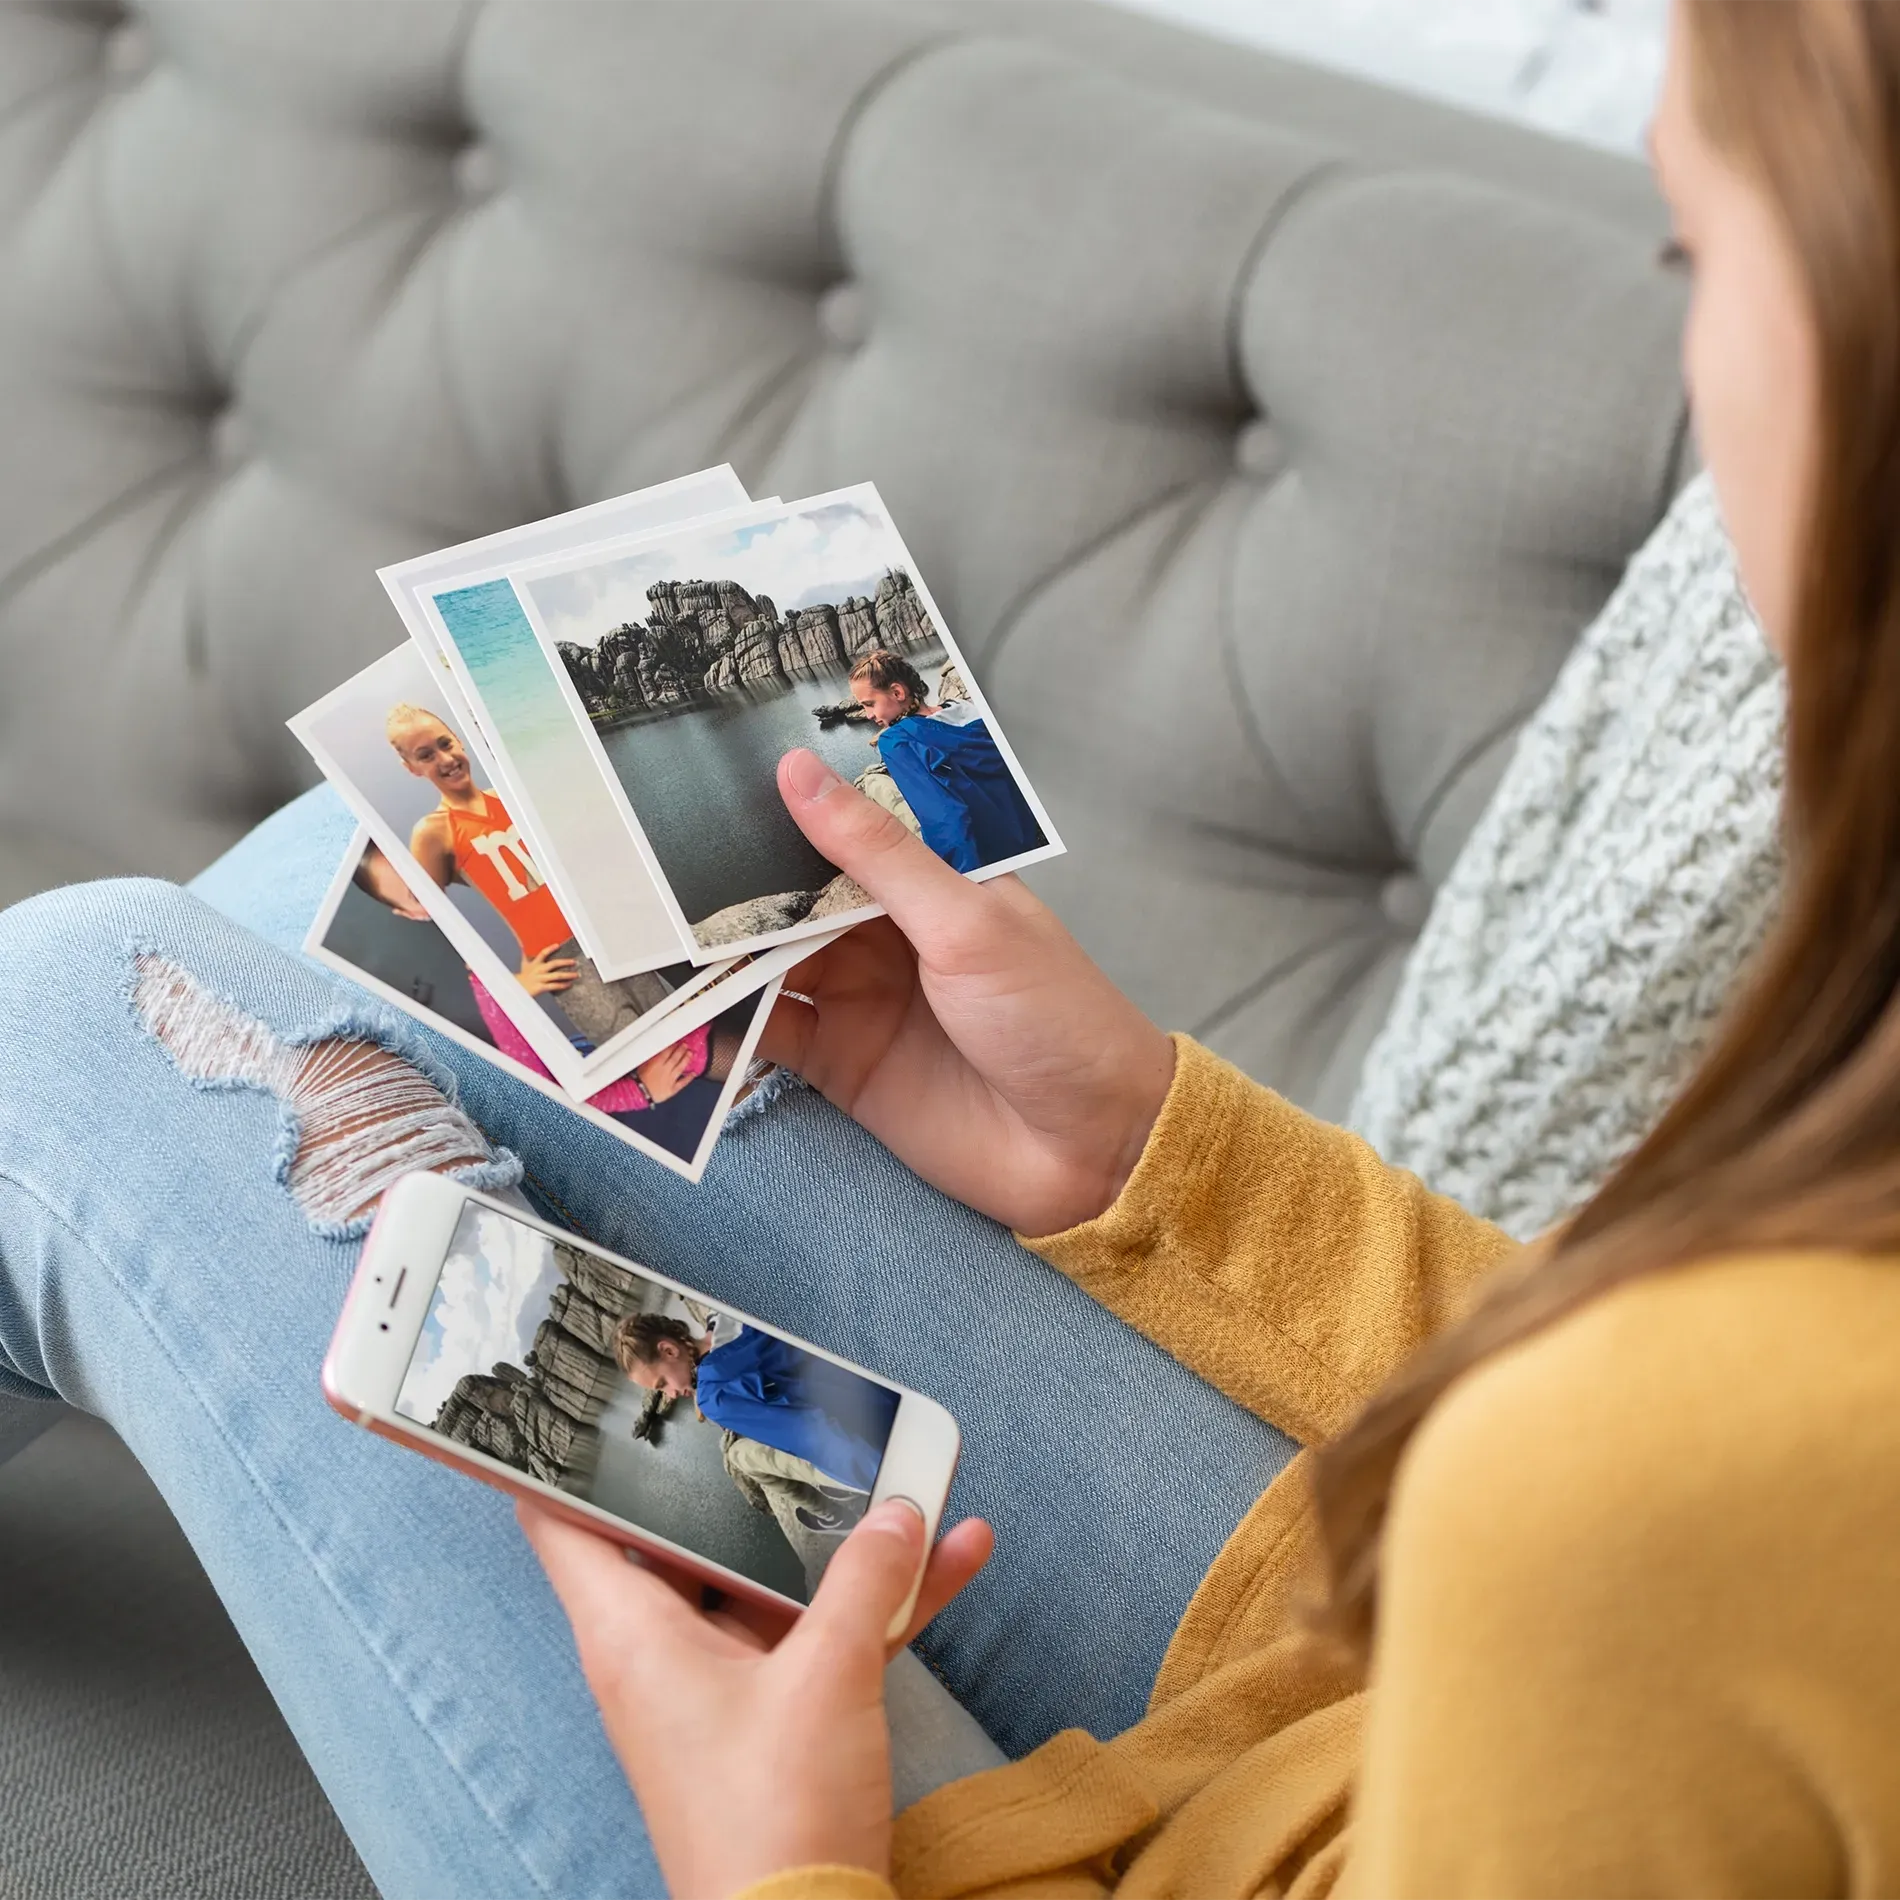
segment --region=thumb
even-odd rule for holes
[[[800,748],[783,756],[778,767],[778,784],[787,809],[816,849],[865,888],[913,942],[942,914],[943,906],[969,901],[973,888],[893,815],[848,784],[814,753]]]
[[[924,1519],[909,1499],[892,1498],[879,1505],[864,1518],[834,1554],[812,1602],[787,1641],[801,1646],[814,1645],[831,1653],[833,1665],[857,1653],[880,1673],[890,1645],[901,1637],[926,1558]]]

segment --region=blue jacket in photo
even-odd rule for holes
[[[696,1399],[700,1412],[714,1424],[809,1462],[833,1482],[866,1492],[872,1490],[899,1401],[897,1394],[821,1357],[749,1326],[742,1326],[736,1338],[705,1353],[697,1366]]]
[[[1035,817],[981,717],[959,722],[940,716],[912,715],[882,730],[876,743],[881,757],[920,825],[923,840],[936,854],[962,872],[1021,855],[1046,843]]]

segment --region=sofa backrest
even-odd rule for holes
[[[1066,1],[925,7],[873,0],[147,0],[138,13],[0,1],[0,815],[138,869],[186,875],[308,776],[282,719],[400,637],[373,570],[400,557],[729,458],[757,495],[877,481],[1073,850],[1037,879],[1093,951],[1149,1008],[1323,1110],[1338,1110],[1424,911],[1532,705],[1681,479],[1686,449],[1675,349],[1682,286],[1656,263],[1658,219],[1636,168]]]

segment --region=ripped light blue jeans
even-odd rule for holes
[[[384,1043],[448,1086],[492,1148],[477,1160],[489,1181],[505,1181],[519,1157],[530,1198],[599,1241],[936,1396],[961,1420],[966,1447],[951,1514],[982,1513],[998,1530],[996,1559],[921,1639],[924,1659],[1003,1750],[1018,1755],[1067,1725],[1108,1734],[1138,1718],[1168,1638],[1200,1576],[1293,1447],[1129,1330],[994,1225],[924,1187],[858,1128],[798,1087],[736,1118],[701,1185],[691,1186],[303,961],[294,952],[352,829],[331,795],[317,791],[262,826],[186,892],[147,881],[82,886],[17,905],[0,919],[0,1457],[64,1400],[108,1419],[143,1463],[183,1525],[373,1877],[389,1900],[660,1895],[635,1806],[603,1736],[557,1605],[498,1494],[341,1422],[319,1396],[318,1367],[356,1256],[350,1223],[298,1169],[298,1137],[283,1108],[302,1050],[339,1034]],[[259,1026],[254,1074],[160,1045],[140,1011],[140,972],[173,971]],[[924,1695],[894,1710],[897,1751],[978,1759]]]

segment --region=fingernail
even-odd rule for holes
[[[799,748],[786,756],[786,776],[791,789],[806,802],[817,802],[830,795],[843,781],[816,753]]]
[[[921,1508],[908,1497],[894,1496],[879,1504],[864,1520],[868,1527],[879,1531],[913,1537],[925,1521]]]

